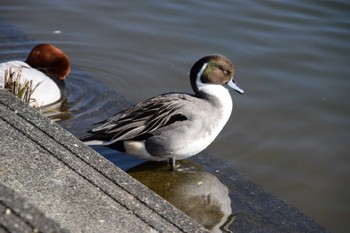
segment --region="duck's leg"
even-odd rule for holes
[[[176,171],[176,160],[173,158],[169,158],[169,164],[170,166],[172,171]]]

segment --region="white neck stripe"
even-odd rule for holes
[[[198,88],[203,85],[202,80],[201,82],[201,77],[208,64],[209,63],[204,63],[202,67],[198,73],[196,78],[196,82],[197,88]]]

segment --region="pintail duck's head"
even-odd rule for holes
[[[39,44],[32,49],[25,62],[32,67],[37,69],[41,71],[47,75],[47,76],[61,80],[65,80],[70,71],[70,63],[66,54],[61,50],[54,46],[50,44]]]
[[[222,55],[215,54],[213,55],[205,56],[196,62],[191,69],[190,73],[191,85],[193,90],[197,95],[201,91],[203,87],[210,85],[221,85],[226,84],[233,89],[239,93],[244,95],[244,91],[236,85],[233,79],[234,71],[234,67],[229,59]]]

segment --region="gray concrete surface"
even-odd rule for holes
[[[47,218],[45,215],[32,205],[30,204],[17,193],[13,190],[1,184],[0,185],[0,232],[32,233],[34,232],[57,233],[61,233],[68,232],[67,230],[63,229],[55,222],[51,219]]]
[[[90,148],[81,143],[78,139],[36,111],[20,101],[6,91],[0,90],[0,127],[2,132],[0,136],[0,183],[14,190],[48,217],[56,221],[63,228],[73,232],[206,232],[203,228],[198,224],[111,163],[102,157]]]

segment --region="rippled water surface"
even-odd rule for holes
[[[243,1],[234,3],[230,1],[131,1],[123,3],[116,1],[11,1],[3,0],[0,7],[0,17],[26,34],[32,40],[25,48],[18,48],[10,42],[1,45],[1,59],[21,57],[35,42],[50,42],[61,48],[68,54],[74,69],[67,81],[68,102],[65,106],[62,126],[74,128],[76,134],[81,134],[85,126],[77,127],[80,117],[87,117],[91,123],[97,120],[95,110],[104,110],[101,118],[123,108],[117,104],[123,98],[105,89],[93,87],[93,82],[102,82],[133,103],[161,93],[175,91],[191,91],[188,80],[188,72],[194,62],[202,56],[213,53],[222,53],[234,62],[236,70],[236,81],[247,92],[243,97],[232,92],[235,107],[230,120],[218,139],[210,146],[209,150],[255,181],[287,201],[334,232],[346,232],[350,211],[349,165],[350,117],[349,97],[350,77],[349,59],[350,49],[350,4],[344,1]]]

